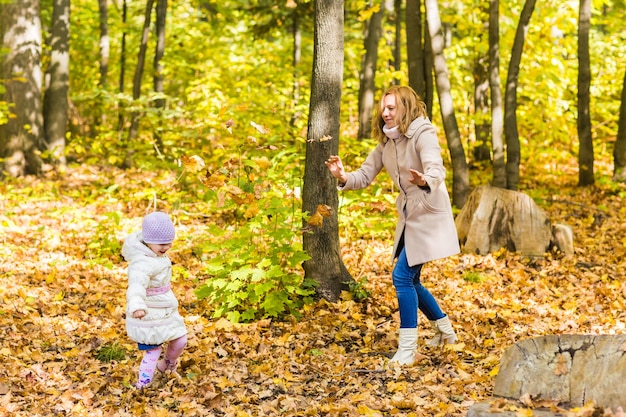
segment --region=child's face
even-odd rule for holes
[[[164,244],[152,244],[146,243],[146,244],[153,252],[159,256],[163,255],[172,247],[172,243]]]

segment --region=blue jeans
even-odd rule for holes
[[[407,260],[406,253],[406,248],[402,247],[395,266],[392,273],[393,284],[396,290],[398,300],[400,317],[400,328],[416,328],[418,321],[418,308],[423,312],[428,319],[432,321],[440,319],[445,316],[434,297],[420,282],[420,275],[423,264],[410,267]]]

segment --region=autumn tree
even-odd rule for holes
[[[65,146],[69,105],[68,99],[70,68],[69,55],[70,7],[70,0],[54,0],[52,18],[52,24],[49,43],[51,49],[49,62],[46,72],[46,85],[43,112],[45,133],[47,148],[50,155],[48,160],[62,168],[66,165]]]
[[[6,4],[0,3],[0,35],[2,39],[2,45],[7,51],[0,64],[0,78],[5,84],[5,91],[0,101],[7,101],[11,115],[6,124],[0,125],[0,157],[4,162],[4,172],[13,177],[40,173],[42,168],[41,151],[45,150],[41,97],[42,89],[42,79],[41,60],[42,42],[39,0],[24,0],[16,3]]]
[[[614,167],[614,180],[624,182],[626,182],[626,71],[625,71],[622,85],[621,100],[618,124],[618,131],[613,153]]]
[[[490,0],[489,11],[489,78],[491,121],[491,136],[493,157],[492,162],[493,168],[492,185],[501,188],[506,188],[506,175],[503,132],[503,107],[499,68],[500,64],[499,45],[499,0]]]
[[[579,5],[578,40],[578,113],[577,123],[579,140],[579,185],[583,186],[594,184],[594,154],[591,127],[590,108],[590,93],[591,75],[589,49],[589,32],[591,13],[591,0],[580,0]]]
[[[509,190],[517,190],[519,181],[520,149],[519,133],[517,123],[517,91],[519,70],[527,28],[535,6],[536,0],[525,0],[524,6],[518,24],[509,62],[505,92],[504,123],[504,129],[506,145],[506,170],[507,178],[506,185]]]
[[[338,153],[340,126],[339,120],[343,70],[343,49],[344,45],[343,32],[343,1],[333,0],[316,0],[314,18],[314,51],[308,126],[307,131],[306,157],[302,201],[302,210],[312,216],[320,204],[330,206],[333,211],[331,216],[325,218],[322,224],[303,234],[303,248],[312,258],[304,263],[305,277],[318,282],[317,293],[328,300],[336,301],[344,287],[344,283],[352,278],[342,262],[339,242],[337,212],[338,200],[336,181],[330,173],[324,163],[330,155]]]
[[[436,0],[425,0],[428,26],[431,38],[431,42],[434,58],[434,66],[436,78],[436,85],[444,128],[451,157],[453,171],[452,200],[457,207],[462,208],[468,198],[470,189],[469,184],[469,171],[454,111],[450,83],[447,74],[447,67],[443,53],[444,41],[438,7]]]
[[[368,12],[372,14],[367,22],[364,40],[365,52],[363,56],[362,69],[360,75],[359,102],[359,125],[358,138],[361,139],[371,137],[371,119],[372,113],[375,103],[375,79],[378,57],[378,46],[381,36],[384,7],[380,4],[371,7]]]

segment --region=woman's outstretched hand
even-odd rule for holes
[[[427,183],[425,179],[424,174],[418,171],[413,169],[409,169],[411,176],[409,179],[409,182],[417,186],[423,187],[427,185]]]
[[[345,184],[347,180],[347,176],[346,174],[340,157],[336,155],[331,155],[327,161],[325,161],[325,164],[329,169],[332,175],[341,182]]]

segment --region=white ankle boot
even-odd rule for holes
[[[402,365],[412,365],[415,361],[415,353],[417,346],[418,332],[418,328],[400,328],[399,331],[398,350],[390,361],[390,363],[396,362]]]
[[[439,346],[447,343],[452,344],[457,341],[457,337],[447,315],[442,318],[435,321],[430,321],[435,331],[435,336],[430,340],[427,343],[428,346]]]

